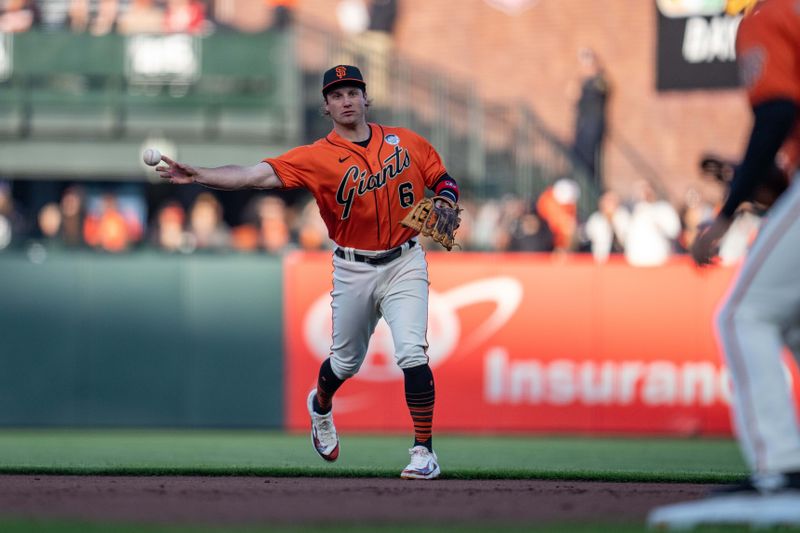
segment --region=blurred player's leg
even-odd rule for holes
[[[797,317],[800,294],[800,248],[796,244],[800,239],[800,184],[796,183],[773,208],[746,261],[731,293],[718,317],[719,332],[735,387],[734,402],[737,429],[745,456],[756,475],[800,470],[800,435],[790,387],[786,379],[782,361],[784,334]]]
[[[773,207],[718,317],[719,334],[733,381],[735,426],[742,451],[753,472],[751,479],[715,497],[659,507],[648,516],[649,525],[663,529],[685,529],[701,524],[749,524],[762,526],[800,524],[800,435],[792,395],[782,363],[786,332],[796,328],[797,313],[800,308],[800,249],[796,244],[800,238],[800,182],[796,182]]]

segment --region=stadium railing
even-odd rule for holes
[[[120,146],[128,146],[134,154],[148,138],[167,139],[184,148],[201,152],[211,144],[221,149],[253,146],[261,157],[265,147],[276,145],[279,150],[300,142],[302,122],[297,95],[298,89],[290,36],[278,32],[213,34],[205,37],[182,35],[93,36],[84,34],[34,31],[1,38],[7,66],[0,74],[0,136],[6,149],[0,149],[0,172],[11,176],[47,173],[48,169],[31,161],[30,155],[55,146],[60,161],[55,178],[87,174],[82,162],[88,157],[83,149],[70,157],[71,150],[57,148],[95,141],[109,150],[94,150],[90,157],[107,159],[105,178],[119,178],[115,174],[142,176],[136,157],[122,162],[118,157]]]
[[[289,31],[269,31],[251,34],[222,32],[203,37],[180,35],[95,36],[65,32],[31,32],[0,38],[8,66],[0,76],[0,173],[13,178],[80,179],[141,179],[144,173],[137,158],[129,157],[153,139],[172,143],[181,157],[206,165],[221,161],[257,160],[326,134],[331,125],[320,113],[319,75],[332,63],[350,60],[365,66],[366,75],[382,81],[370,85],[375,98],[372,119],[409,127],[429,138],[441,153],[451,174],[458,176],[468,194],[478,199],[511,194],[534,200],[543,189],[558,178],[571,177],[582,186],[579,215],[585,218],[594,207],[598,193],[584,171],[575,163],[567,146],[547,129],[529,107],[521,102],[493,103],[479,97],[473,83],[390,52],[376,61],[375,50],[360,48],[358,42],[330,30],[303,23]],[[85,149],[96,148],[89,157]]]

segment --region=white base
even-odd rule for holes
[[[737,524],[764,527],[783,525],[800,525],[800,491],[773,495],[738,495],[720,496],[699,500],[663,506],[655,509],[649,514],[647,523],[649,528],[659,530],[685,530],[707,524]]]

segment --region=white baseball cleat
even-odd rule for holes
[[[437,478],[440,474],[440,469],[435,452],[429,451],[426,447],[419,445],[410,449],[411,459],[409,465],[401,472],[401,478],[406,479],[423,479],[428,480]]]
[[[754,527],[768,527],[792,525],[800,525],[800,492],[787,491],[773,494],[745,493],[737,493],[664,506],[654,509],[649,515],[647,521],[649,528],[662,531],[673,530],[688,530],[703,525],[744,525]]]
[[[325,460],[331,462],[336,461],[339,454],[339,439],[333,421],[332,411],[325,415],[318,414],[314,411],[313,402],[318,389],[313,389],[309,394],[307,401],[307,405],[311,421],[311,438],[312,444],[316,452]]]

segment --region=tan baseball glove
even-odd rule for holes
[[[400,223],[405,226],[414,229],[424,236],[429,237],[443,246],[449,251],[455,246],[459,246],[454,239],[456,231],[460,225],[460,213],[462,209],[454,202],[448,198],[441,196],[436,196],[432,198],[425,198],[416,204]]]

